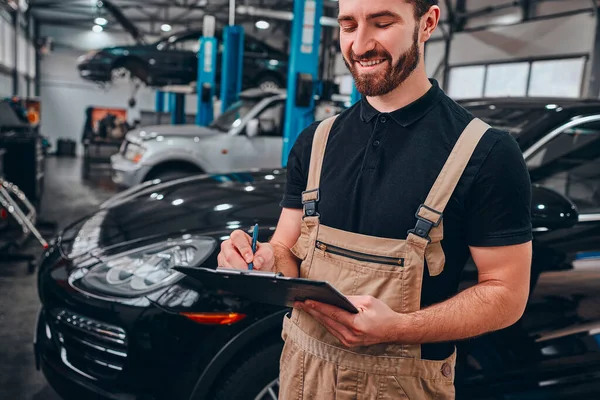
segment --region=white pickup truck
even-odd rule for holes
[[[163,125],[142,127],[128,132],[119,152],[111,157],[112,177],[114,182],[120,186],[129,187],[154,179],[169,180],[191,175],[205,173],[211,174],[244,171],[259,168],[280,168],[282,163],[282,153],[286,95],[285,90],[267,91],[251,89],[240,94],[240,100],[220,115],[207,127],[192,125]],[[320,102],[315,112],[315,118],[319,120],[340,112],[344,108],[336,103]]]

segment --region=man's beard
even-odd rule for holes
[[[418,33],[419,27],[417,24],[413,37],[413,44],[407,51],[402,54],[396,64],[392,66],[392,56],[385,49],[377,47],[369,51],[358,57],[350,49],[350,64],[344,56],[344,61],[354,79],[357,90],[362,94],[369,97],[381,96],[389,93],[401,85],[413,72],[417,67],[420,61],[420,56],[418,42]],[[384,63],[388,64],[385,70],[374,73],[359,73],[356,66],[359,60],[384,59]]]

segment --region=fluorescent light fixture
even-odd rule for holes
[[[255,23],[256,28],[265,30],[269,28],[270,26],[269,22],[262,20],[260,20]]]
[[[99,33],[103,31],[103,27],[99,25],[94,25],[92,29],[94,32]]]
[[[105,18],[101,17],[96,17],[94,21],[96,25],[98,25],[102,26],[106,25],[108,21]]]
[[[161,30],[164,32],[170,32],[172,30],[172,26],[168,24],[162,24],[161,26]]]

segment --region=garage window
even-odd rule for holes
[[[455,66],[450,68],[448,91],[449,96],[455,99],[490,97],[561,97],[576,98],[580,97],[587,60],[587,56],[573,58],[544,60],[531,60],[515,62],[460,66]]]

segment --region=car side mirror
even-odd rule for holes
[[[534,229],[543,230],[552,230],[569,228],[575,225],[578,221],[579,213],[576,207],[568,198],[553,190],[539,185],[532,185],[532,205],[531,210],[532,224]]]
[[[258,119],[251,119],[247,124],[246,128],[246,132],[247,136],[251,138],[257,136],[259,133],[259,124],[260,124]]]

